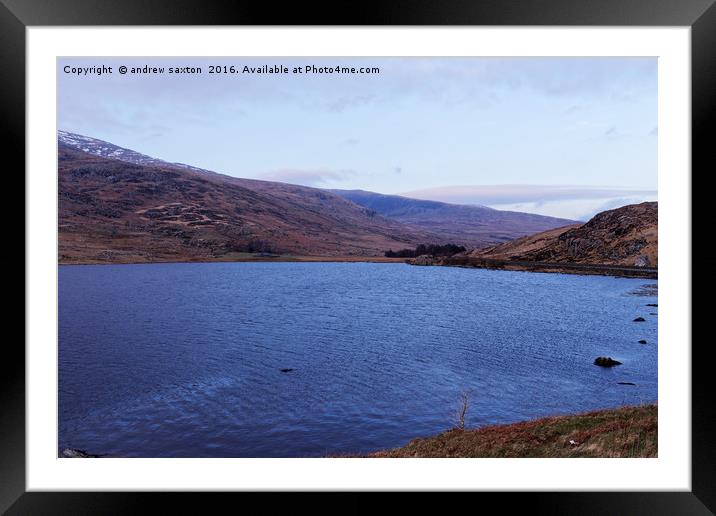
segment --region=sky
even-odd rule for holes
[[[215,58],[67,58],[58,60],[58,129],[83,134],[171,162],[180,162],[238,177],[274,180],[323,188],[356,189],[585,220],[598,211],[657,198],[657,58]],[[379,74],[306,73],[306,65],[318,67],[378,67]],[[242,73],[244,66],[253,67],[287,66],[289,73]],[[72,67],[86,68],[111,65],[113,73],[73,73]],[[168,74],[168,67],[201,67],[201,74]],[[131,67],[164,67],[164,73],[131,73]],[[238,73],[208,73],[210,66],[234,66]],[[130,74],[117,73],[120,65],[128,66]]]

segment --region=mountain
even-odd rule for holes
[[[483,259],[534,262],[611,265],[618,266],[658,268],[658,202],[645,202],[599,213],[586,223],[539,233],[490,248],[470,252],[469,256]]]
[[[382,256],[385,250],[411,247],[424,242],[447,243],[441,236],[385,218],[370,210],[324,190],[276,183],[238,179],[218,174],[200,172],[183,166],[160,161],[96,140],[71,138],[70,144],[65,133],[58,142],[59,256],[60,263],[186,261],[206,261],[237,258],[237,253],[257,252],[321,256]]]
[[[385,217],[441,235],[451,242],[471,248],[488,246],[509,241],[515,238],[576,223],[575,221],[532,214],[498,210],[482,206],[452,204],[435,201],[413,199],[395,195],[386,195],[360,190],[329,190],[332,192],[369,209]]]
[[[117,146],[105,141],[66,131],[58,130],[58,145],[77,150],[93,155],[140,165],[149,165],[170,166],[203,173],[216,174],[213,172],[181,163],[174,163],[165,161],[142,154],[132,150]]]
[[[566,220],[521,213],[501,211],[479,206],[463,206],[360,191],[331,191],[289,184],[231,177],[184,164],[168,162],[94,138],[64,131],[58,131],[59,253],[61,262],[133,262],[211,260],[229,260],[239,258],[239,253],[262,253],[314,256],[379,257],[388,249],[413,248],[419,244],[457,244],[472,248],[495,244],[530,233],[571,223]]]

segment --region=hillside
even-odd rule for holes
[[[215,174],[213,172],[181,163],[175,163],[169,162],[136,152],[130,149],[124,148],[102,140],[70,132],[58,130],[58,144],[64,147],[81,151],[96,156],[118,160],[139,165],[148,165],[169,166],[211,174]]]
[[[479,248],[505,242],[523,236],[575,223],[570,220],[525,213],[496,210],[483,206],[459,205],[427,200],[420,200],[394,195],[386,195],[360,190],[329,190],[332,192],[388,218],[442,235],[451,242],[471,248]]]
[[[58,131],[59,192],[59,257],[61,263],[178,261],[247,259],[246,253],[266,253],[298,256],[360,258],[380,257],[389,249],[398,250],[422,244],[455,243],[470,248],[480,248],[571,222],[567,220],[515,212],[505,212],[478,206],[465,206],[357,191],[331,191],[283,183],[231,177],[180,163],[168,162],[94,138],[64,131]]]
[[[454,429],[433,437],[416,439],[400,448],[372,453],[368,457],[421,458],[435,457],[444,458],[507,458],[512,457],[533,458],[620,457],[624,458],[643,457],[658,457],[658,409],[657,404],[598,411],[576,415],[551,417],[515,424],[489,426],[473,430]]]
[[[115,263],[169,261],[209,261],[236,257],[237,253],[258,252],[322,256],[381,256],[385,250],[414,246],[423,242],[443,242],[440,236],[387,219],[330,192],[306,187],[237,179],[162,162],[137,163],[104,157],[78,150],[60,140],[58,144],[59,240],[59,263]]]
[[[583,225],[574,225],[529,236],[487,249],[473,251],[470,256],[488,259],[539,262],[610,265],[658,268],[658,202],[645,202],[599,213]]]

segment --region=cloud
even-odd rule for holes
[[[591,199],[620,196],[647,195],[656,195],[656,190],[636,190],[619,188],[561,185],[544,185],[511,184],[507,185],[469,185],[447,186],[424,189],[402,193],[401,195],[418,199],[439,200],[446,202],[469,204],[482,204],[511,203],[577,199]]]
[[[593,217],[597,213],[627,205],[640,203],[649,200],[656,200],[656,195],[652,198],[636,197],[619,197],[612,198],[587,199],[571,200],[558,200],[543,202],[508,204],[501,204],[491,205],[491,208],[508,211],[515,211],[562,218],[581,221],[586,221]]]
[[[596,58],[567,57],[557,58],[518,58],[472,57],[468,58],[314,57],[309,60],[317,66],[379,66],[380,74],[355,76],[350,74],[292,75],[255,74],[241,77],[240,82],[233,74],[217,74],[209,81],[204,74],[177,77],[165,74],[132,77],[117,74],[81,77],[63,73],[58,74],[60,121],[64,124],[77,106],[106,104],[111,119],[106,123],[126,123],[131,116],[125,112],[128,108],[149,119],[160,120],[169,110],[176,118],[185,113],[196,113],[207,124],[219,117],[230,119],[245,117],[262,105],[299,105],[311,111],[341,112],[373,104],[394,103],[409,97],[448,105],[467,103],[484,106],[509,97],[516,90],[530,91],[541,95],[574,98],[637,99],[656,95],[656,58],[636,58],[618,57]],[[194,66],[207,70],[209,65],[217,63],[215,58],[144,58],[106,57],[102,63],[114,66]],[[306,58],[245,58],[236,59],[237,64],[253,66],[281,64],[290,68],[306,64]],[[85,66],[95,64],[96,58],[62,58],[58,65]],[[121,107],[119,112],[110,108],[117,105]],[[581,100],[571,100],[570,104],[579,104]]]
[[[630,137],[632,135],[628,132],[626,133],[621,131],[615,126],[611,126],[603,133],[608,141],[615,141],[626,137]]]
[[[480,78],[485,84],[514,89],[529,89],[547,96],[568,98],[573,97],[604,97],[618,101],[631,102],[647,93],[653,96],[657,70],[657,61],[653,58],[496,58],[491,61],[485,60],[486,65]]]
[[[465,186],[450,186],[433,188],[403,193],[401,195],[411,198],[433,200],[458,204],[481,205],[503,210],[526,212],[579,220],[586,220],[598,212],[624,205],[657,199],[657,191],[602,187],[592,187],[561,185],[469,185]]]
[[[360,107],[360,106],[374,102],[378,96],[371,94],[366,95],[342,96],[330,101],[326,102],[325,107],[330,112],[340,113],[347,109],[352,108]]]
[[[618,140],[624,136],[624,134],[619,131],[616,127],[617,126],[611,126],[604,132],[604,136],[605,136],[607,140],[612,141]]]
[[[357,173],[351,169],[341,170],[311,169],[290,169],[278,169],[261,174],[261,179],[272,181],[282,182],[307,186],[324,186],[333,182],[340,182],[348,179]]]

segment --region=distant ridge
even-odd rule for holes
[[[328,190],[366,208],[374,210],[385,217],[439,234],[454,243],[468,247],[483,247],[493,245],[538,232],[574,224],[572,220],[525,213],[497,210],[483,206],[451,204],[437,201],[413,199],[396,195],[387,195],[361,190],[334,190]]]

